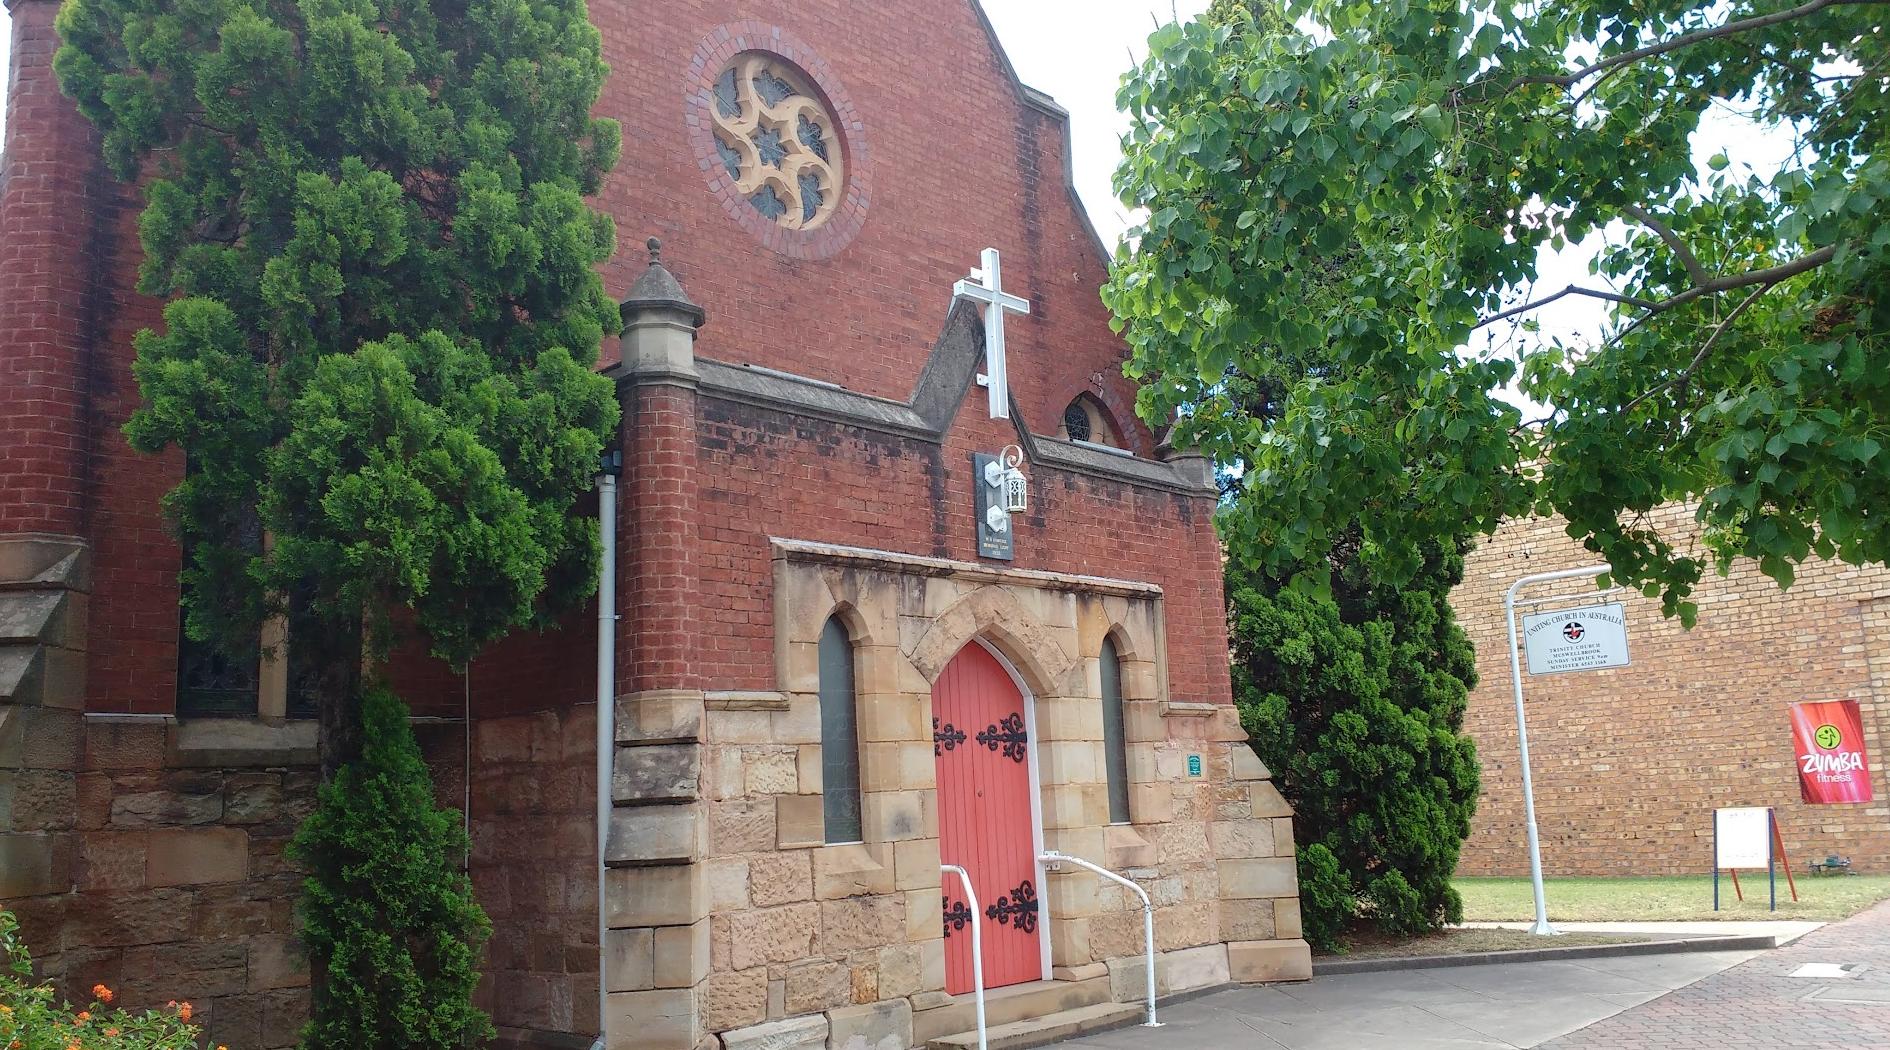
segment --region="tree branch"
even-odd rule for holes
[[[1662,309],[1662,303],[1600,290],[1586,288],[1571,284],[1562,290],[1538,300],[1534,300],[1502,311],[1480,321],[1473,327],[1473,331],[1516,315],[1538,309],[1570,295],[1579,295],[1652,310]]]
[[[1693,287],[1655,305],[1652,312],[1663,312],[1708,294],[1756,285],[1768,286],[1777,284],[1823,265],[1835,256],[1837,245],[1828,245],[1795,260],[1758,270],[1714,278],[1697,284]]]
[[[1758,286],[1717,325],[1686,367],[1677,375],[1634,398],[1620,411],[1624,417],[1641,403],[1676,385],[1688,384],[1713,347],[1731,326],[1736,319],[1761,296],[1776,286],[1778,282]]]
[[[1890,0],[1809,0],[1799,6],[1763,15],[1759,15],[1688,33],[1601,60],[1566,74],[1532,74],[1513,78],[1492,95],[1481,95],[1476,102],[1503,96],[1519,88],[1534,84],[1547,84],[1567,89],[1593,75],[1709,40],[1753,31],[1804,18],[1831,7],[1884,4]]]
[[[1835,256],[1837,246],[1830,245],[1791,261],[1762,269],[1707,279],[1669,298],[1656,301],[1571,285],[1560,292],[1507,309],[1477,322],[1473,331],[1516,315],[1540,308],[1569,295],[1581,295],[1638,307],[1646,312],[1619,335],[1625,335],[1652,317],[1707,295],[1756,285],[1770,287],[1825,264]]]
[[[1660,237],[1679,258],[1689,277],[1696,286],[1709,282],[1712,277],[1685,242],[1668,226],[1645,209],[1635,204],[1627,204],[1623,210]]]

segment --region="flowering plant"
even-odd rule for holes
[[[17,919],[9,912],[0,909],[0,1046],[0,1050],[196,1050],[199,1030],[189,1023],[192,1011],[190,1003],[173,1001],[161,1010],[151,1010],[135,1015],[109,1005],[115,997],[111,989],[102,984],[93,986],[91,1006],[75,1011],[70,1003],[57,1003],[51,983],[33,981],[30,955],[18,932]]]

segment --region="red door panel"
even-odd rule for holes
[[[987,989],[1043,979],[1042,938],[1037,890],[1028,737],[1022,696],[1004,667],[983,646],[972,642],[953,658],[932,688],[942,862],[964,866],[970,874],[983,914],[983,964]],[[946,875],[943,890],[947,991],[955,995],[973,989],[970,915],[961,884],[955,875]]]

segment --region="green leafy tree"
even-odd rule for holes
[[[143,180],[141,292],[168,300],[162,328],[137,334],[134,372],[143,399],[124,431],[138,450],[182,449],[190,468],[166,503],[189,557],[184,578],[191,634],[253,648],[259,623],[273,614],[292,617],[291,647],[315,675],[324,772],[330,775],[358,749],[361,668],[395,641],[397,624],[416,627],[437,654],[457,665],[512,627],[542,620],[591,593],[598,559],[595,525],[571,514],[618,415],[609,382],[591,369],[602,338],[619,320],[594,267],[612,253],[614,226],[584,201],[617,159],[620,131],[590,115],[607,71],[583,0],[70,0],[60,12],[56,69],[65,89],[100,131],[105,158],[121,178]]]
[[[1325,594],[1294,583],[1299,574],[1274,575],[1230,561],[1228,586],[1236,704],[1255,749],[1294,808],[1305,935],[1318,947],[1332,949],[1361,920],[1388,935],[1411,935],[1461,920],[1461,900],[1449,883],[1478,798],[1479,770],[1474,742],[1461,732],[1468,692],[1476,682],[1473,650],[1447,604],[1449,591],[1462,577],[1462,555],[1430,544],[1414,578],[1393,588],[1368,577],[1355,542],[1338,544],[1328,561],[1332,585]]]
[[[302,937],[324,979],[323,992],[301,1043],[310,1050],[452,1050],[481,1043],[494,1033],[488,1018],[470,1004],[478,980],[477,951],[491,929],[459,864],[470,846],[458,814],[437,805],[430,775],[411,730],[406,705],[385,689],[370,689],[363,700],[363,753],[320,789],[317,809],[295,834],[289,852],[308,872],[301,904]]]
[[[1372,573],[1393,584],[1420,571],[1426,544],[1491,530],[1508,515],[1556,512],[1627,581],[1690,623],[1689,594],[1708,566],[1748,557],[1784,585],[1811,555],[1881,564],[1890,554],[1890,455],[1883,454],[1890,371],[1883,366],[1890,267],[1890,49],[1880,0],[1524,4],[1495,0],[1221,0],[1204,20],[1162,27],[1119,95],[1133,118],[1117,190],[1148,216],[1118,256],[1104,294],[1130,344],[1143,414],[1224,461],[1246,464],[1226,532],[1236,555],[1272,572],[1319,564],[1335,540],[1355,530]],[[1690,157],[1690,138],[1713,107],[1734,107],[1793,141],[1777,173]],[[1593,343],[1571,343],[1534,330],[1539,307],[1575,297],[1597,301],[1608,317]],[[1537,288],[1539,256],[1594,234],[1606,238],[1588,283]],[[1258,377],[1279,357],[1318,363],[1283,377],[1274,418],[1254,418],[1229,378]],[[1672,500],[1696,500],[1709,540],[1704,552],[1650,527],[1644,512]],[[1512,385],[1548,412],[1529,422],[1502,394]]]

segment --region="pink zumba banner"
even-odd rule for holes
[[[1873,801],[1874,793],[1864,743],[1862,722],[1858,700],[1793,703],[1790,708],[1803,802],[1811,804],[1835,804]]]

